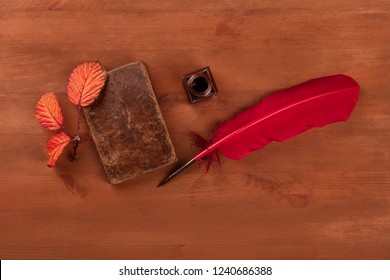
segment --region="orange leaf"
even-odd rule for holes
[[[57,160],[63,151],[67,144],[69,144],[71,140],[70,136],[67,133],[63,132],[59,132],[57,133],[48,139],[47,143],[48,155],[49,156],[48,167],[54,167],[55,165]]]
[[[100,92],[104,85],[106,79],[107,73],[100,63],[96,62],[87,62],[77,66],[73,71],[70,76],[69,81],[67,87],[67,94],[68,98],[73,104],[83,106],[87,106],[93,103],[95,99],[99,96]]]
[[[62,126],[64,121],[62,112],[57,99],[53,92],[46,92],[40,99],[37,103],[35,109],[35,116],[39,123],[45,128],[49,130],[57,130]]]

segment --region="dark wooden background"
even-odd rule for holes
[[[78,1],[1,1],[0,8],[0,259],[386,259],[390,258],[390,1],[344,0],[320,1],[293,0],[233,1],[186,0],[168,1]],[[354,77],[361,85],[360,100],[349,121],[310,131],[284,143],[276,143],[239,161],[222,160],[222,165],[204,175],[201,168],[193,168],[163,188],[155,189],[156,184],[175,166],[167,167],[118,186],[108,185],[86,125],[82,123],[82,140],[77,161],[72,163],[63,155],[55,169],[46,168],[46,139],[52,134],[41,127],[34,118],[34,106],[44,91],[56,91],[65,115],[65,125],[71,130],[75,129],[76,109],[66,99],[65,88],[70,71],[80,62],[98,60],[109,69],[140,59],[147,64],[152,82],[179,159],[184,162],[197,152],[187,135],[188,130],[195,130],[206,136],[216,122],[230,117],[258,101],[267,93],[320,76],[343,73]],[[218,98],[194,105],[189,104],[180,81],[180,76],[207,65],[211,67],[220,92]]]

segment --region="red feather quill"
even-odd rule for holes
[[[207,144],[201,152],[196,155],[193,159],[160,182],[159,186],[167,182],[195,162],[207,157],[211,160],[218,150],[228,158],[238,160],[255,151],[261,149],[272,141],[282,142],[311,128],[320,127],[335,122],[347,120],[354,108],[358,100],[359,86],[352,78],[344,75],[335,75],[312,80],[290,88],[278,91],[268,96],[256,105],[242,112],[232,119],[225,122],[218,127],[211,140],[206,142]]]

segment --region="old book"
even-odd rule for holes
[[[150,81],[145,65],[141,62],[134,62],[108,72],[108,79],[106,85],[99,98],[90,106],[83,109],[85,118],[90,129],[90,133],[94,141],[107,177],[110,183],[116,184],[170,164],[176,160],[176,155]]]

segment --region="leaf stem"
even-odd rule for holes
[[[61,129],[69,135],[72,137],[70,138],[75,138],[76,136],[71,133],[63,126],[61,126]]]
[[[70,161],[74,161],[76,159],[77,151],[78,146],[80,142],[80,138],[81,137],[77,136],[73,139],[71,140],[74,141],[73,150],[73,152],[71,156]]]
[[[81,106],[79,103],[78,107],[78,111],[77,124],[77,134],[76,134],[78,137],[80,129],[81,117]]]
[[[77,124],[77,132],[75,136],[74,135],[72,141],[74,141],[73,150],[73,152],[71,156],[70,160],[73,161],[76,159],[77,151],[78,146],[81,140],[80,135],[79,137],[80,133],[81,115],[81,106],[79,103],[78,107]]]

